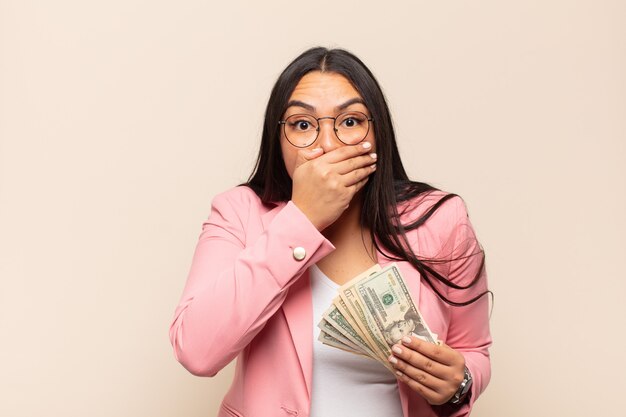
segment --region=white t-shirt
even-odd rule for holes
[[[318,339],[320,331],[317,325],[337,295],[339,286],[324,274],[317,266],[313,265],[309,269],[311,281],[313,308],[313,367],[311,409],[310,417],[379,417],[403,417],[396,377],[377,361],[322,344]]]

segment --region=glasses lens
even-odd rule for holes
[[[285,135],[289,142],[298,147],[305,147],[310,145],[316,140],[318,127],[316,119],[311,116],[298,114],[287,117],[284,126]]]
[[[339,115],[336,120],[335,127],[337,130],[337,135],[342,142],[351,145],[359,143],[367,136],[369,129],[369,121],[367,116],[360,112],[348,112]]]

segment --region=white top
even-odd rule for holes
[[[377,361],[322,344],[318,339],[320,331],[317,325],[337,295],[339,286],[324,274],[315,264],[309,268],[311,282],[313,309],[313,367],[311,409],[310,417],[370,417],[402,417],[403,415],[396,378],[381,364]]]

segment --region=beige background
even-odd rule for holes
[[[187,274],[196,240],[214,195],[246,179],[256,154],[265,102],[280,70],[301,51],[317,44],[350,48],[371,67],[385,89],[395,119],[403,159],[412,176],[463,196],[487,255],[491,286],[496,295],[493,316],[493,379],[473,415],[486,417],[619,415],[626,390],[624,360],[626,193],[626,2],[614,1],[329,2],[238,2],[118,0],[106,1],[0,1],[0,416],[212,416],[230,381],[232,366],[212,379],[192,377],[175,361],[166,335]]]

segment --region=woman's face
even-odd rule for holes
[[[394,344],[401,340],[405,336],[409,335],[415,328],[415,322],[410,318],[404,320],[400,320],[396,322],[386,330],[385,338],[389,344]]]
[[[346,111],[359,111],[371,118],[371,115],[358,92],[344,76],[334,73],[315,71],[306,74],[298,83],[289,99],[287,107],[282,120],[294,114],[304,114],[311,115],[316,118],[328,116],[334,117]],[[334,131],[334,122],[331,118],[319,121],[319,134],[316,141],[305,149],[321,148],[326,153],[342,146],[347,146],[338,139]],[[291,145],[285,137],[283,128],[281,130],[281,148],[284,162],[289,176],[293,177],[298,151],[302,149]],[[364,140],[372,143],[372,152],[375,152],[375,140],[372,126]]]

